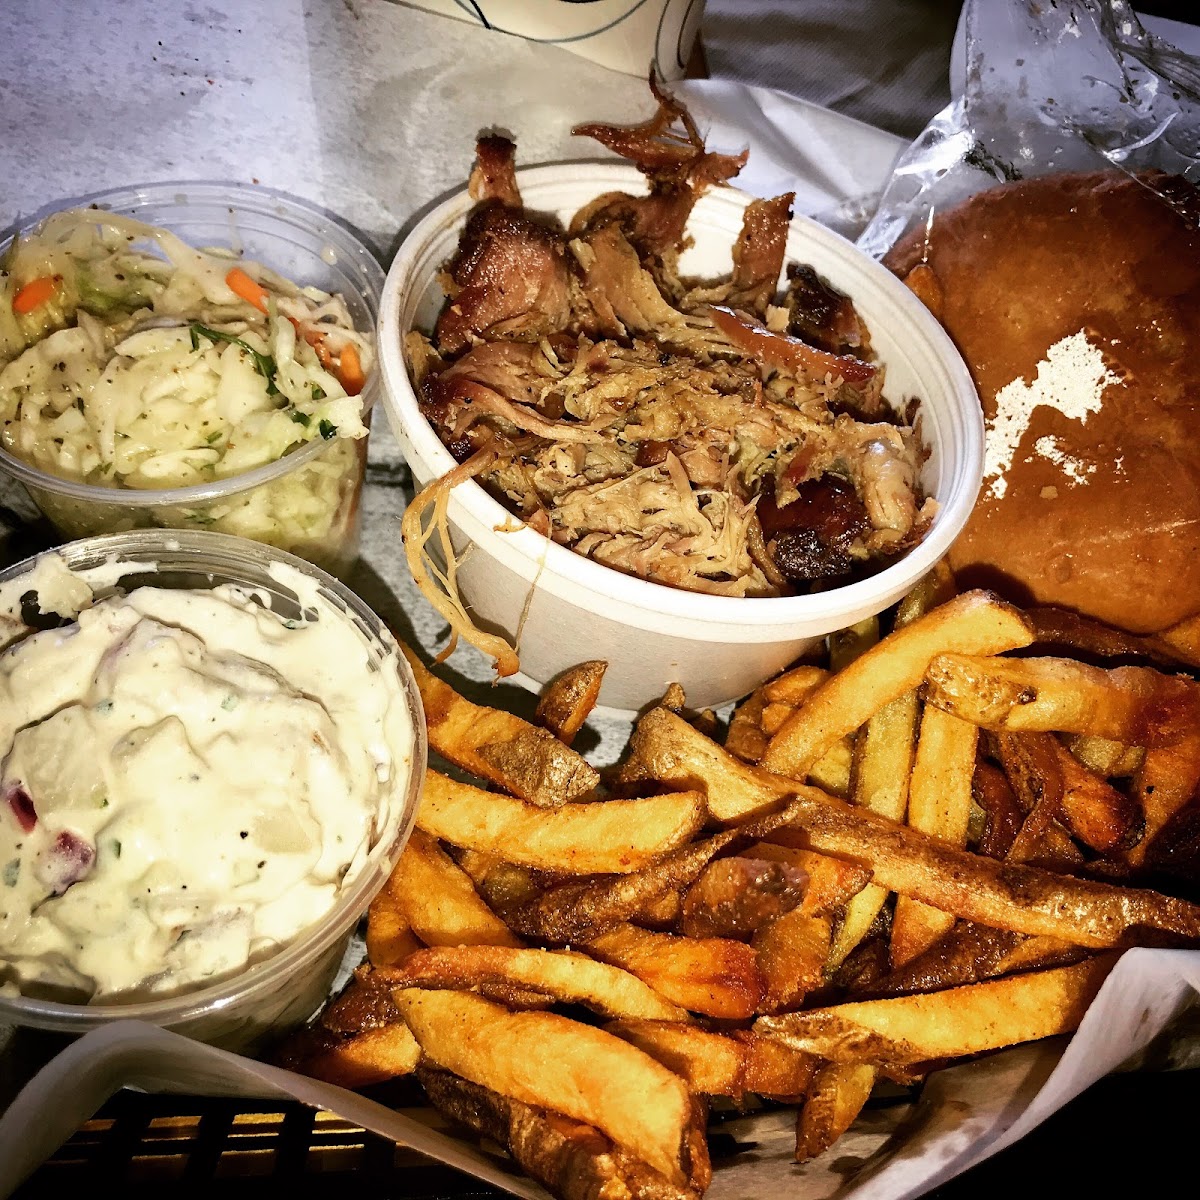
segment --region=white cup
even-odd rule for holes
[[[851,297],[870,331],[873,349],[886,368],[885,394],[896,405],[916,396],[921,401],[918,432],[929,452],[920,472],[923,489],[939,501],[939,511],[924,541],[892,565],[869,578],[821,593],[775,598],[733,598],[683,591],[623,574],[558,545],[525,526],[511,532],[517,520],[473,480],[454,489],[449,506],[452,541],[458,553],[472,546],[459,566],[459,589],[479,626],[518,639],[523,683],[534,688],[581,660],[604,659],[609,662],[599,703],[612,710],[637,710],[658,699],[669,682],[682,684],[692,707],[715,707],[743,695],[812,646],[815,640],[886,608],[910,589],[945,553],[970,515],[982,478],[983,422],[977,394],[961,357],[939,324],[900,281],[846,240],[808,218],[795,217],[788,235],[786,260],[808,264]],[[453,253],[472,202],[464,191],[436,207],[404,241],[387,274],[378,326],[385,408],[419,488],[457,465],[419,408],[403,356],[402,337],[411,327],[430,330],[445,299],[435,276]],[[626,164],[551,164],[517,172],[522,196],[528,207],[568,220],[582,204],[607,191],[645,192],[644,177]],[[686,230],[695,242],[680,261],[682,272],[709,277],[729,273],[731,249],[751,197],[731,187],[710,190],[696,205]]]

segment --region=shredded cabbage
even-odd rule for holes
[[[207,524],[285,546],[323,537],[338,525],[338,508],[347,501],[338,472],[361,470],[361,457],[348,442],[367,437],[360,398],[349,393],[372,366],[372,339],[355,330],[343,298],[285,280],[259,264],[235,259],[228,251],[193,249],[166,230],[99,210],[70,210],[53,215],[31,233],[15,240],[0,261],[0,441],[11,454],[52,475],[115,489],[166,489],[220,481],[275,461],[314,439],[328,440],[331,449],[301,469],[304,481],[283,479],[200,509],[154,511],[153,524]],[[229,285],[235,267],[266,311]],[[29,298],[52,293],[31,309]],[[80,532],[96,532],[95,520]]]

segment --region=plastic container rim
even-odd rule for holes
[[[297,226],[326,238],[335,251],[361,266],[367,278],[367,290],[360,294],[377,328],[385,273],[375,254],[345,222],[317,205],[281,191],[254,185],[195,180],[148,183],[103,191],[49,207],[42,216],[21,226],[14,237],[30,231],[55,211],[92,205],[117,211],[141,203],[178,203],[181,209],[193,201],[227,205],[235,218],[239,210]],[[319,456],[331,443],[318,438],[272,462],[214,482],[167,489],[108,488],[53,475],[0,448],[0,468],[26,486],[97,504],[135,508],[166,506],[194,507],[229,497],[274,481]],[[378,356],[361,394],[364,418],[372,410],[380,391],[381,372]],[[0,254],[6,250],[13,236],[0,240]]]
[[[322,919],[268,957],[221,981],[160,999],[120,1003],[81,1004],[23,996],[0,996],[0,1015],[16,1023],[59,1032],[80,1033],[115,1020],[141,1020],[160,1025],[176,1026],[225,1009],[284,981],[350,931],[395,866],[411,832],[427,767],[427,738],[422,703],[412,670],[387,625],[349,588],[318,567],[287,552],[232,535],[210,531],[145,529],[94,536],[41,552],[0,571],[1,584],[29,570],[45,555],[62,554],[70,564],[98,561],[111,556],[151,562],[155,552],[198,558],[197,573],[212,575],[202,563],[221,558],[231,564],[225,569],[232,575],[237,560],[258,554],[268,563],[277,562],[296,569],[316,582],[343,606],[347,617],[380,649],[394,656],[407,703],[413,733],[410,770],[396,828],[383,834],[369,852],[358,876]]]

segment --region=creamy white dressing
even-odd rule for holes
[[[51,554],[29,574],[4,586],[0,599],[9,638],[18,627],[21,596],[36,588],[43,609],[78,615],[71,624],[14,638],[0,655],[0,975],[27,992],[73,999],[128,1000],[175,993],[214,980],[274,951],[327,913],[402,807],[412,766],[413,730],[396,661],[375,662],[363,635],[296,570],[277,567],[282,583],[301,597],[305,618],[288,620],[230,585],[207,590],[145,588],[93,602],[91,589],[115,573],[112,565],[83,580]]]

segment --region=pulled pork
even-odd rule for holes
[[[686,109],[656,88],[657,114],[637,127],[590,125],[577,128],[636,164],[650,182],[647,196],[606,193],[579,210],[566,229],[521,207],[511,141],[482,138],[470,188],[476,204],[443,279],[447,300],[431,338],[413,330],[405,345],[425,415],[460,463],[490,447],[479,480],[521,518],[565,546],[622,571],[680,588],[730,596],[771,596],[838,585],[878,569],[921,538],[934,512],[916,483],[920,454],[912,429],[883,402],[883,369],[871,361],[870,337],[852,302],[805,264],[788,264],[781,294],[792,195],[748,203],[727,279],[685,280],[678,271],[689,213],[706,188],[736,176],[746,157],[708,153]]]

